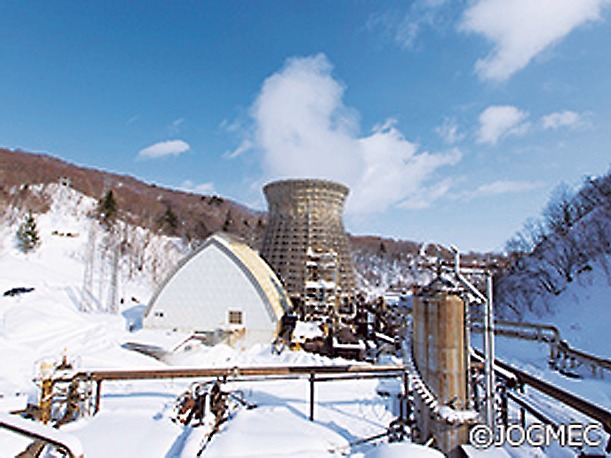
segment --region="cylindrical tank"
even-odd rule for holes
[[[438,279],[427,288],[425,293],[414,299],[413,315],[413,357],[421,376],[427,385],[436,395],[440,405],[452,404],[455,408],[462,410],[467,408],[466,389],[465,343],[464,338],[464,304],[460,297],[448,291],[443,282]],[[418,419],[420,431],[427,437],[434,435],[441,450],[447,454],[454,454],[460,444],[466,443],[467,427],[455,427],[434,419],[423,403],[417,402],[420,412]]]
[[[333,253],[337,261],[335,279],[341,296],[352,296],[355,283],[353,265],[347,236],[344,229],[342,218],[344,204],[350,189],[341,184],[325,180],[311,179],[272,181],[263,188],[269,210],[268,223],[262,244],[261,255],[269,264],[283,282],[290,297],[303,299],[305,284],[308,279],[307,262],[312,253]]]

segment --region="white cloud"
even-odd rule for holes
[[[461,152],[456,149],[444,154],[431,154],[427,152],[416,154],[418,146],[406,140],[393,125],[387,125],[367,137],[358,140],[362,157],[364,162],[359,179],[355,181],[352,198],[348,205],[348,210],[356,213],[383,210],[394,204],[404,208],[426,208],[445,193],[439,191],[445,189],[429,183],[429,179],[439,167],[456,164],[461,158]]]
[[[452,180],[448,179],[444,179],[434,184],[416,190],[409,196],[399,203],[398,207],[409,209],[422,209],[427,208],[437,200],[448,194],[452,184]],[[458,156],[457,160],[461,158]]]
[[[464,134],[459,131],[458,125],[455,119],[445,117],[442,125],[435,128],[435,132],[448,144],[454,144],[459,142],[463,140]]]
[[[576,128],[585,125],[586,123],[582,115],[572,111],[565,110],[565,111],[553,113],[542,117],[541,121],[544,129],[558,129],[562,127]]]
[[[481,144],[495,145],[501,138],[512,135],[522,135],[529,129],[530,125],[526,120],[528,113],[511,106],[490,106],[480,114],[479,118],[480,126],[477,136],[477,142]]]
[[[538,189],[544,186],[544,183],[537,181],[537,182],[502,180],[498,180],[493,182],[487,183],[480,186],[476,189],[472,191],[467,191],[457,195],[457,199],[470,200],[477,198],[509,194],[513,194],[527,192]]]
[[[216,194],[215,186],[212,182],[196,183],[190,180],[186,180],[180,185],[179,189],[183,191],[188,192],[205,195],[211,195]]]
[[[226,152],[223,156],[226,158],[231,159],[235,158],[239,156],[252,149],[253,145],[252,141],[246,138],[247,139],[243,139],[243,140],[240,144],[235,150]]]
[[[416,145],[404,138],[395,126],[396,122],[391,119],[375,127],[370,136],[358,136],[358,113],[343,104],[344,86],[331,76],[332,67],[326,56],[320,54],[315,56],[289,59],[283,68],[265,81],[252,109],[254,128],[253,147],[262,152],[262,164],[267,179],[292,178],[324,178],[342,182],[352,189],[346,209],[352,213],[382,212],[394,204],[412,208],[429,205],[432,200],[441,196],[440,188],[430,184],[433,174],[442,166],[455,164],[462,157],[458,149],[444,154],[419,153]]]
[[[609,0],[476,0],[464,13],[459,28],[464,31],[482,34],[494,44],[494,50],[483,59],[479,59],[476,64],[476,71],[483,80],[504,81],[523,68],[536,56],[549,47],[560,41],[576,28],[588,22],[600,20],[603,7],[610,3]]]
[[[407,13],[401,15],[393,11],[375,14],[368,19],[367,26],[371,29],[381,29],[384,35],[400,47],[406,49],[411,49],[415,47],[419,36],[426,28],[436,27],[440,19],[442,7],[449,2],[446,0],[415,0],[411,5]]]
[[[226,132],[233,133],[238,132],[242,129],[242,125],[240,121],[238,120],[234,120],[232,121],[227,119],[223,119],[218,127],[222,130]]]
[[[168,156],[177,156],[191,149],[190,148],[189,144],[181,140],[171,140],[157,143],[141,150],[138,154],[138,158],[142,159],[157,158]]]
[[[174,136],[179,134],[185,121],[185,118],[179,118],[171,122],[167,129],[169,133],[169,135]]]

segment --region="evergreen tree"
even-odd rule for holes
[[[227,232],[228,232],[230,228],[233,223],[233,219],[230,210],[228,210],[226,214],[226,217],[222,227],[222,231]]]
[[[19,249],[23,252],[26,253],[34,249],[40,245],[40,239],[35,219],[30,210],[25,218],[25,219],[19,227],[16,234]]]
[[[180,222],[177,215],[175,214],[170,205],[167,205],[164,214],[159,218],[159,222],[161,227],[165,227],[168,232],[172,235],[176,235]]]
[[[97,208],[97,215],[100,221],[104,224],[109,227],[113,225],[116,215],[118,207],[114,194],[112,190],[108,190],[104,196],[99,202]]]
[[[380,257],[381,256],[385,256],[387,252],[387,249],[384,243],[382,242],[381,242],[378,249]]]

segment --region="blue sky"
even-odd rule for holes
[[[340,180],[352,188],[344,219],[349,232],[458,245],[463,250],[500,250],[527,218],[536,216],[560,181],[577,186],[584,177],[609,171],[611,135],[611,0],[532,0],[300,1],[7,1],[0,3],[0,146],[47,153],[77,164],[127,174],[163,186],[230,197],[258,209],[266,208],[260,187],[270,180],[289,177],[316,177]]]

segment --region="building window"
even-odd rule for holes
[[[243,323],[243,315],[242,311],[236,311],[230,310],[228,313],[228,318],[229,324],[238,325],[242,325]]]

